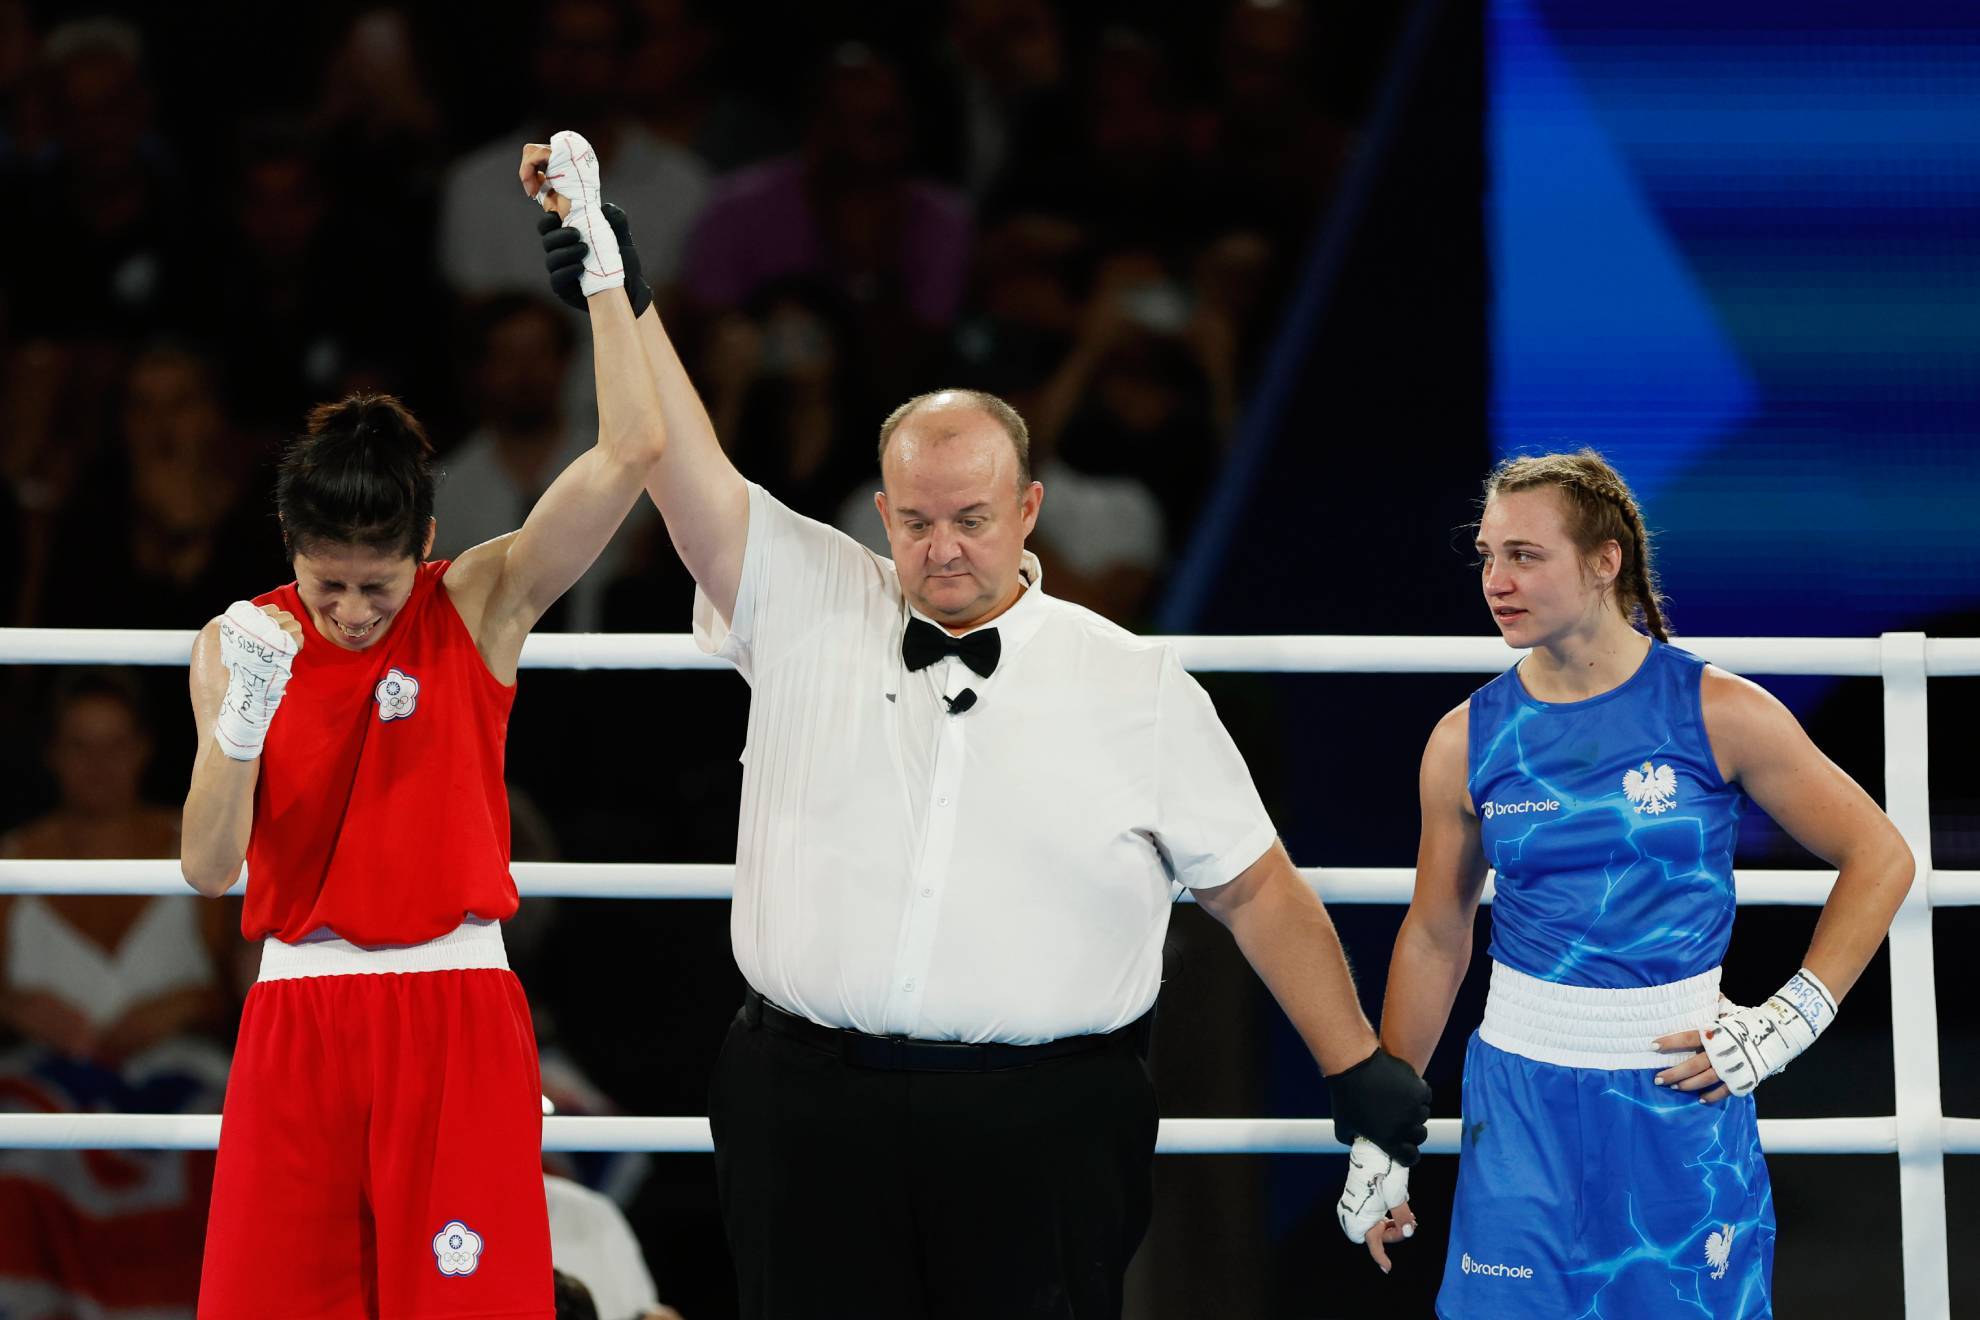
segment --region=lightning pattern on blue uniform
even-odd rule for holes
[[[1776,1224],[1751,1096],[1713,1104],[1653,1085],[1654,1071],[1564,1067],[1497,1049],[1473,1036],[1464,1063],[1460,1178],[1438,1315],[1448,1320],[1550,1316],[1613,1320],[1676,1316],[1745,1320],[1767,1317]],[[1556,705],[1535,700],[1512,670],[1473,694],[1470,711],[1470,788],[1486,856],[1497,872],[1491,956],[1522,973],[1564,985],[1606,988],[1663,986],[1711,971],[1725,954],[1735,908],[1731,861],[1744,795],[1720,776],[1704,731],[1699,695],[1703,661],[1655,642],[1635,675],[1617,689],[1586,701]]]
[[[1484,853],[1496,872],[1491,957],[1529,975],[1570,985],[1613,987],[1664,984],[1709,971],[1723,958],[1736,909],[1731,862],[1744,795],[1720,777],[1698,714],[1701,660],[1657,642],[1635,675],[1620,687],[1587,701],[1557,705],[1534,700],[1511,670],[1472,697],[1469,791],[1479,816]]]
[[[1655,1088],[1648,1073],[1566,1068],[1498,1050],[1473,1037],[1466,1053],[1460,1183],[1437,1314],[1445,1320],[1531,1320],[1535,1315],[1620,1320],[1676,1316],[1753,1320],[1769,1317],[1776,1221],[1751,1096],[1707,1106],[1694,1095]]]

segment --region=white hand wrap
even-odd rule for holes
[[[245,761],[259,758],[273,714],[283,695],[298,648],[297,641],[261,609],[246,601],[235,601],[220,619],[221,660],[229,671],[229,682],[215,729],[215,738],[228,758]]]
[[[1408,1200],[1408,1169],[1365,1138],[1357,1138],[1352,1144],[1345,1190],[1337,1206],[1337,1220],[1350,1241],[1364,1244],[1369,1230],[1386,1218],[1390,1210]]]
[[[1728,1004],[1715,1025],[1705,1032],[1703,1045],[1721,1082],[1736,1096],[1751,1094],[1761,1081],[1781,1071],[1812,1044],[1833,1019],[1838,1005],[1826,986],[1805,967],[1761,1006],[1746,1008]]]
[[[587,298],[604,290],[624,287],[624,265],[613,229],[600,210],[602,200],[598,159],[594,150],[584,137],[572,131],[560,131],[550,139],[551,155],[545,171],[545,188],[538,197],[548,209],[550,189],[569,201],[569,210],[563,224],[582,233],[587,249],[579,286]]]

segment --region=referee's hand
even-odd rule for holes
[[[1407,1168],[1420,1159],[1420,1147],[1426,1140],[1431,1097],[1430,1088],[1408,1064],[1378,1046],[1373,1054],[1352,1067],[1328,1077],[1337,1140],[1350,1146],[1356,1137],[1366,1138]]]

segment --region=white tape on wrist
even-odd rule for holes
[[[614,231],[602,212],[599,165],[595,151],[581,134],[561,130],[550,139],[551,155],[545,173],[546,191],[538,195],[548,207],[548,189],[567,199],[570,208],[563,225],[581,232],[587,247],[579,287],[587,297],[607,289],[624,287],[624,267]]]
[[[1388,1216],[1389,1211],[1407,1201],[1409,1170],[1365,1138],[1357,1138],[1351,1146],[1345,1190],[1337,1206],[1337,1220],[1348,1239],[1358,1244],[1364,1243],[1369,1231]]]
[[[297,647],[296,640],[263,611],[248,601],[235,601],[219,620],[221,661],[229,671],[228,687],[215,725],[215,737],[225,755],[235,760],[252,760],[261,756],[270,722],[286,688]]]
[[[1735,1096],[1750,1094],[1760,1082],[1782,1071],[1819,1037],[1836,1015],[1837,1000],[1815,974],[1803,967],[1774,995],[1757,1007],[1730,1006],[1704,1035],[1703,1044],[1719,1078]]]

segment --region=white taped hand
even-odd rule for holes
[[[561,130],[550,139],[551,156],[545,168],[544,187],[538,194],[538,199],[548,210],[551,190],[568,200],[569,208],[563,226],[579,231],[587,247],[580,283],[582,293],[588,297],[604,290],[624,287],[625,273],[616,235],[603,213],[599,165],[595,150],[581,134]]]
[[[1370,1229],[1387,1218],[1390,1211],[1408,1200],[1408,1169],[1365,1138],[1357,1138],[1351,1146],[1345,1190],[1337,1206],[1337,1220],[1346,1236],[1356,1244],[1364,1243]]]
[[[1814,1042],[1833,1019],[1838,1005],[1834,997],[1816,975],[1804,967],[1764,1004],[1749,1008],[1727,1004],[1715,1024],[1702,1033],[1702,1045],[1719,1079],[1733,1095],[1743,1096],[1752,1092],[1762,1080],[1781,1071]]]
[[[261,755],[269,725],[289,680],[293,659],[299,649],[297,640],[266,612],[247,601],[235,601],[219,620],[220,660],[230,673],[227,689],[215,726],[215,737],[225,755],[235,760],[253,760]]]

